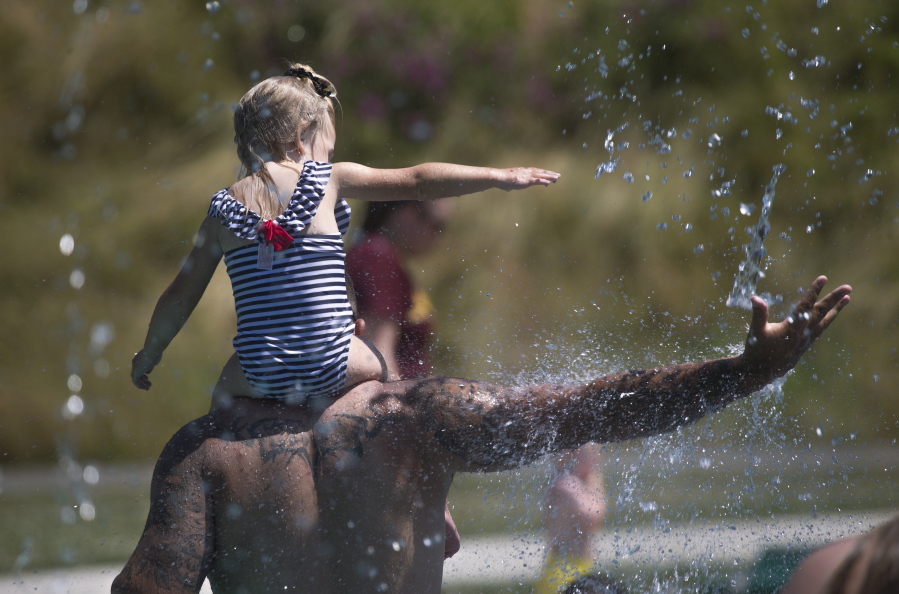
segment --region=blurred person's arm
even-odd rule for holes
[[[852,554],[858,545],[858,537],[852,537],[825,545],[814,551],[796,567],[780,594],[826,594],[830,591],[829,586],[832,579],[848,557]]]
[[[399,368],[396,350],[401,329],[399,323],[392,319],[373,314],[369,314],[365,319],[366,325],[365,337],[377,348],[384,358],[387,366],[389,379],[394,380],[399,379]]]

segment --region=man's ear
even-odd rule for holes
[[[365,328],[365,322],[362,318],[355,319],[355,326],[354,335],[360,337],[364,334]]]

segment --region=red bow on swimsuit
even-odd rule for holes
[[[259,227],[258,231],[261,241],[273,245],[275,251],[280,251],[289,247],[295,239],[289,233],[272,220],[267,220]]]

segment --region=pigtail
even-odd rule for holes
[[[314,133],[320,128],[323,118],[328,117],[334,122],[334,102],[336,98],[336,89],[333,84],[310,68],[301,64],[292,64],[282,76],[271,77],[254,86],[240,101],[234,112],[235,141],[241,165],[240,180],[232,189],[234,197],[246,206],[257,205],[257,213],[264,219],[270,219],[282,211],[274,181],[265,166],[266,161],[282,162],[287,158],[284,147],[296,142],[298,130],[305,125]]]

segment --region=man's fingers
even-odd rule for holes
[[[768,322],[768,306],[764,300],[757,296],[753,296],[751,299],[752,309],[751,330],[750,334],[753,336],[757,336],[763,332]]]
[[[819,333],[823,332],[835,319],[839,313],[850,301],[849,292],[851,292],[851,287],[846,286],[839,288],[847,290],[841,292],[836,296],[840,299],[834,304],[828,305],[825,310],[826,312],[819,323]],[[840,289],[838,289],[826,297],[829,298],[835,293]]]
[[[823,312],[828,313],[836,307],[838,311],[848,303],[848,299],[843,302],[848,297],[852,290],[851,286],[847,285],[842,285],[829,293],[823,298],[815,304],[817,310]]]
[[[816,306],[818,297],[827,280],[826,276],[819,276],[811,285],[797,305],[796,309],[798,312],[809,311]]]

